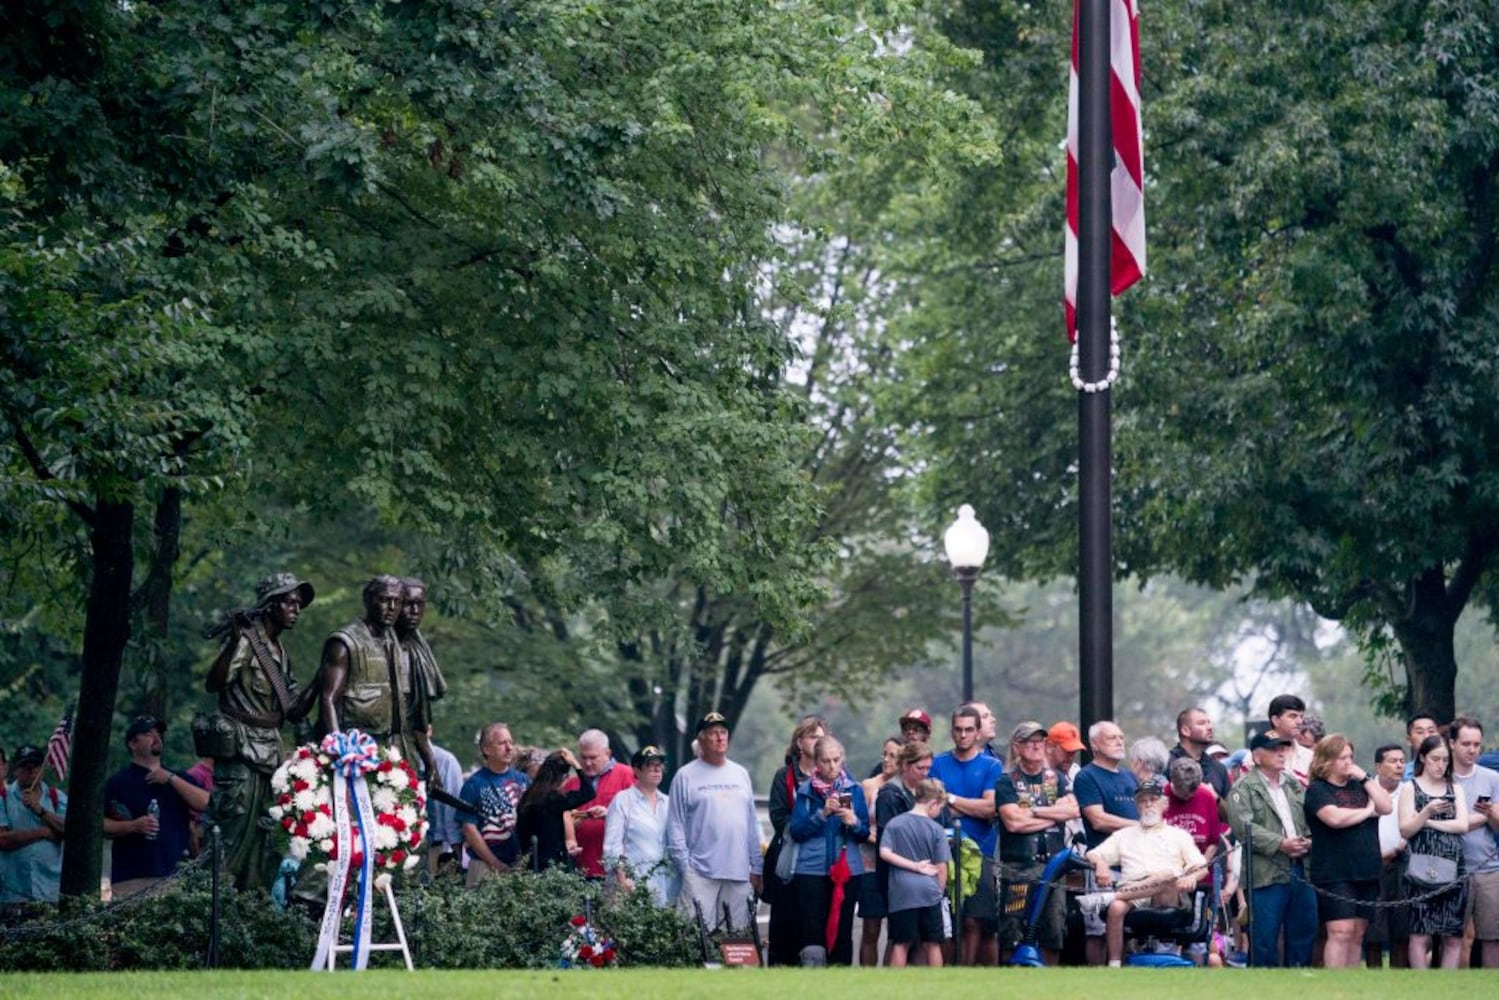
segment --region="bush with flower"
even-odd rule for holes
[[[614,943],[595,929],[584,915],[577,915],[571,918],[569,930],[561,946],[557,964],[559,968],[611,967],[617,965],[617,953]]]
[[[283,853],[300,862],[319,866],[337,858],[337,833],[333,813],[333,782],[341,779],[334,770],[335,757],[321,746],[305,745],[298,748],[272,775],[273,803],[268,811],[276,825],[278,844]],[[419,862],[418,851],[427,833],[426,796],[417,774],[394,747],[377,747],[375,766],[365,776],[376,827],[370,834],[376,872],[411,869]],[[362,862],[357,813],[351,808],[348,820],[353,847],[351,863],[355,872]]]

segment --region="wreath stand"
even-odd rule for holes
[[[372,942],[369,946],[370,952],[385,951],[398,951],[402,954],[407,971],[415,971],[403,926],[393,891],[389,882],[385,881],[383,885],[379,886],[392,916],[396,940],[390,942],[378,943]],[[326,971],[334,971],[338,954],[349,954],[353,952],[353,943],[341,944],[336,940],[327,957]],[[342,940],[342,930],[340,925],[339,939]]]

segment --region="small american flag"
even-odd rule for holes
[[[60,783],[66,783],[71,752],[71,732],[73,720],[73,711],[71,705],[64,713],[48,741],[46,751],[46,764],[52,768],[58,777]]]

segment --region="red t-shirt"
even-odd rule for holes
[[[1166,796],[1167,804],[1164,814],[1166,822],[1188,833],[1199,850],[1205,854],[1211,846],[1218,844],[1221,837],[1228,829],[1219,817],[1219,800],[1208,785],[1204,784],[1197,788],[1192,798],[1184,801],[1168,789]],[[1208,882],[1211,871],[1204,873],[1200,881]]]
[[[605,818],[589,819],[575,823],[575,835],[581,851],[575,860],[578,867],[584,874],[600,878],[605,874],[601,863],[605,830]],[[597,805],[607,808],[617,793],[635,784],[635,776],[632,768],[627,764],[617,762],[605,774],[595,779],[595,798],[580,808],[590,808]],[[561,788],[565,792],[576,789],[579,785],[576,775],[571,775]]]

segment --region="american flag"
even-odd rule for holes
[[[66,783],[71,751],[71,731],[74,718],[71,705],[64,713],[48,741],[46,751],[46,764],[52,768],[58,777],[60,783]]]
[[[1137,0],[1109,0],[1111,33],[1110,119],[1115,162],[1111,174],[1112,229],[1110,282],[1112,295],[1118,295],[1140,279],[1147,269],[1143,185],[1143,148],[1139,89],[1140,65],[1138,45]],[[1065,260],[1065,317],[1069,340],[1076,340],[1076,296],[1079,264],[1077,242],[1079,202],[1078,179],[1078,4],[1083,0],[1075,0],[1069,95],[1067,147]]]

